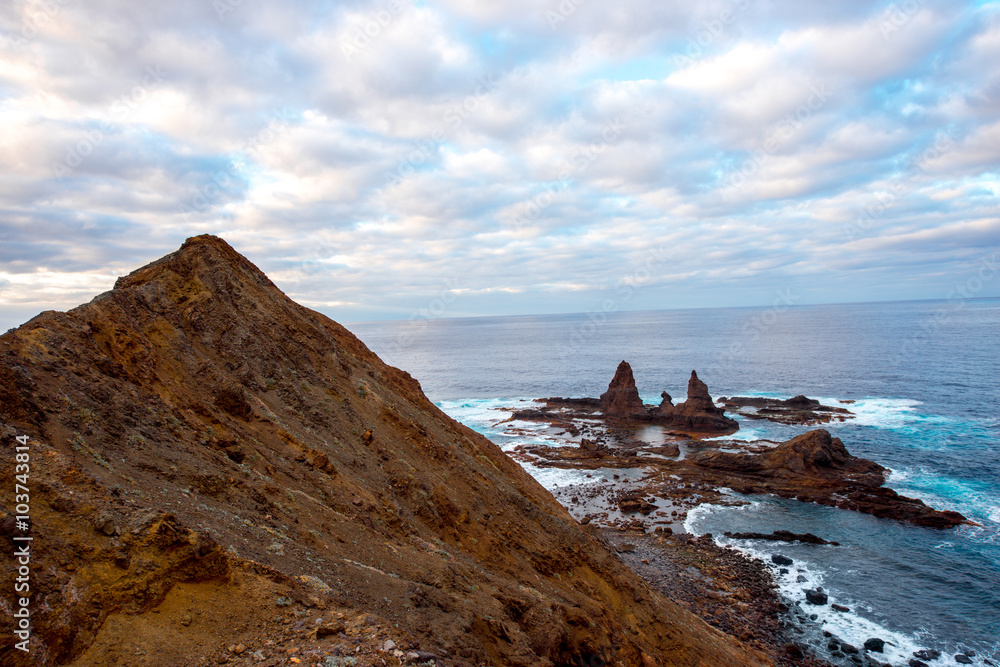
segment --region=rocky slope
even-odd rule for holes
[[[763,659],[645,585],[512,460],[489,441],[441,414],[407,373],[387,366],[342,326],[289,300],[254,266],[217,237],[190,238],[181,249],[119,280],[114,289],[67,313],[47,312],[0,338],[0,486],[13,489],[15,436],[28,435],[31,452],[31,654],[14,649],[12,586],[0,593],[0,663],[7,665],[384,665],[433,661],[442,665],[764,665]],[[8,547],[0,555],[5,581],[11,582],[18,566]],[[5,515],[13,511],[12,493],[0,497]],[[7,520],[0,532],[23,535]]]

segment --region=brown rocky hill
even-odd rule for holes
[[[0,339],[0,471],[4,582],[0,603],[0,664],[13,665],[384,665],[435,661],[440,665],[763,665],[765,661],[644,585],[590,529],[581,526],[537,483],[492,443],[439,412],[408,374],[384,364],[344,327],[291,301],[258,269],[219,238],[203,236],[190,239],[179,250],[120,279],[114,289],[67,313],[45,312]],[[29,435],[32,635],[28,655],[14,648],[12,581],[17,568],[8,539],[21,533],[13,523],[14,449],[16,436]]]

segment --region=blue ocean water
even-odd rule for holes
[[[890,485],[902,494],[920,498],[936,508],[957,510],[979,524],[946,531],[919,528],[842,510],[761,496],[741,508],[702,507],[690,514],[687,524],[692,533],[785,529],[813,533],[841,543],[840,548],[745,542],[733,545],[767,558],[778,550],[796,562],[778,581],[789,600],[801,600],[803,588],[822,584],[832,600],[851,608],[848,614],[815,608],[818,626],[857,644],[874,635],[889,641],[884,659],[903,665],[915,648],[934,647],[947,654],[933,664],[955,664],[950,656],[963,649],[976,652],[975,663],[1000,652],[1000,298],[952,302],[936,301],[759,308],[741,308],[399,321],[355,324],[348,327],[384,360],[411,373],[443,410],[508,448],[516,443],[493,428],[500,407],[525,399],[554,396],[597,396],[604,391],[619,361],[629,360],[645,402],[658,403],[661,390],[682,399],[690,371],[696,368],[714,395],[811,396],[829,404],[848,399],[857,419],[827,427],[854,453],[891,468]],[[740,437],[786,439],[806,429],[741,419]],[[531,469],[548,488],[573,481],[573,472]]]

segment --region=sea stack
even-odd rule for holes
[[[736,421],[724,416],[724,410],[716,406],[709,392],[706,384],[698,378],[696,371],[692,370],[689,381],[686,401],[675,406],[671,405],[670,400],[665,400],[660,407],[661,416],[667,418],[672,426],[679,429],[684,429],[699,432],[720,432],[727,433],[736,431],[739,427]]]
[[[600,398],[601,410],[606,417],[626,418],[644,414],[645,409],[636,387],[631,367],[624,359],[618,366],[614,377],[609,385],[608,389]]]

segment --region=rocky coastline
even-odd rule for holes
[[[709,535],[698,538],[685,533],[686,513],[702,504],[739,505],[745,496],[765,494],[831,506],[931,528],[946,529],[969,522],[960,513],[937,510],[885,487],[887,468],[850,454],[843,442],[823,429],[810,430],[784,442],[725,439],[735,429],[722,421],[725,409],[752,410],[754,418],[804,426],[854,418],[846,408],[822,405],[816,399],[719,399],[723,407],[715,406],[704,383],[692,371],[687,401],[673,407],[669,395],[662,397],[667,409],[641,404],[631,369],[624,360],[618,367],[608,389],[600,398],[550,398],[537,400],[531,407],[513,409],[507,421],[515,432],[519,421],[546,425],[543,434],[557,443],[517,446],[512,456],[533,466],[611,472],[609,480],[557,488],[555,497],[583,523],[603,532],[634,571],[711,624],[761,649],[776,665],[814,665],[830,664],[809,655],[806,646],[795,638],[811,623],[809,606],[829,603],[821,590],[803,591],[803,598],[791,607],[778,596],[768,567],[727,548],[718,547]],[[760,540],[775,545],[775,564],[793,563],[778,552],[781,542],[837,547],[838,543],[813,534],[778,530],[768,534],[750,532],[727,534],[731,538]],[[853,658],[867,654],[865,665],[880,665],[877,636],[867,647],[855,647],[833,636],[827,638],[829,654],[837,664],[855,664]],[[688,569],[677,569],[678,559],[686,560]],[[752,623],[734,622],[733,614]]]
[[[665,391],[660,406],[642,405],[630,365],[622,360],[606,392],[599,398],[559,398],[537,399],[538,407],[514,410],[505,421],[542,422],[563,446],[521,445],[514,451],[514,457],[538,466],[586,469],[611,468],[642,471],[643,484],[617,500],[619,511],[647,516],[657,507],[658,500],[689,508],[707,502],[732,503],[728,489],[743,495],[768,494],[852,510],[932,528],[949,528],[969,522],[958,512],[936,510],[917,499],[905,497],[884,486],[888,470],[874,462],[851,455],[842,441],[823,429],[813,429],[784,442],[727,439],[719,437],[737,432],[739,425],[716,406],[705,383],[692,370],[686,401],[674,406]],[[757,417],[785,423],[812,424],[818,414],[848,417],[846,409],[823,406],[813,398],[797,397],[788,401],[761,399],[755,406],[784,405],[788,410],[762,414]]]
[[[436,409],[410,375],[387,365],[342,326],[291,301],[258,269],[218,237],[191,238],[177,251],[118,280],[114,289],[67,313],[48,311],[0,337],[0,451],[9,456],[23,439],[32,449],[32,516],[25,528],[13,520],[11,506],[0,506],[0,537],[35,537],[46,546],[33,557],[31,656],[14,647],[11,616],[0,617],[0,662],[6,665],[190,667],[213,665],[364,667],[413,665],[554,667],[563,665],[823,667],[796,639],[824,592],[814,589],[801,604],[785,605],[765,564],[683,532],[687,512],[703,503],[737,504],[740,494],[771,493],[939,528],[965,521],[884,489],[885,468],[855,457],[825,430],[813,430],[784,443],[726,440],[740,428],[692,371],[686,401],[643,405],[626,361],[600,398],[543,398],[504,419],[515,433],[519,422],[540,424],[564,446],[520,446],[511,456],[538,466],[613,471],[611,481],[547,491],[499,447]],[[807,400],[787,406],[743,405],[734,399],[732,410],[755,409],[762,418],[811,420],[816,414],[850,417]],[[789,540],[836,548],[820,536],[778,532],[754,539]],[[17,567],[9,549],[0,555],[0,569],[13,573]],[[0,483],[13,489],[13,467],[0,470]],[[12,587],[0,602],[13,609]]]

